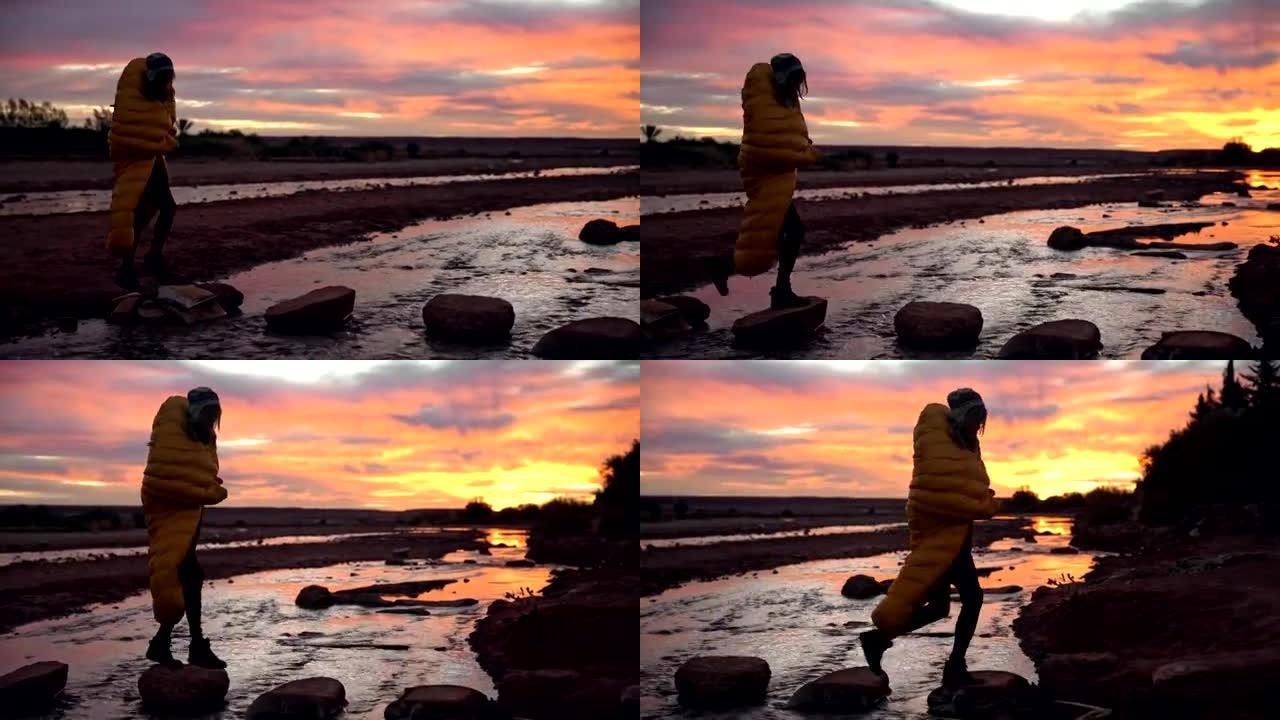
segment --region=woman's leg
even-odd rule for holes
[[[949,583],[945,577],[930,590],[924,604],[916,607],[904,632],[911,632],[945,617],[949,614]],[[892,640],[877,627],[860,634],[860,643],[869,666],[874,672],[880,673],[883,653],[892,645]]]
[[[967,540],[964,549],[953,563],[949,572],[949,580],[957,589],[961,603],[961,610],[957,620],[952,651],[944,673],[944,683],[961,683],[967,680],[967,665],[965,657],[975,632],[983,601],[983,594],[972,555],[970,541]]]
[[[163,273],[163,250],[176,214],[176,202],[173,197],[169,183],[166,167],[161,161],[157,161],[155,170],[149,184],[154,205],[157,209],[157,216],[151,244],[147,254],[144,258],[144,269],[155,276]]]
[[[201,621],[202,609],[202,586],[204,574],[196,558],[194,544],[183,564],[183,569],[179,572],[182,579],[187,621],[190,629],[191,637],[188,660],[191,664],[214,669],[226,668],[226,663],[216,656],[211,649],[209,641],[203,634]]]
[[[773,294],[780,300],[789,302],[795,300],[790,280],[796,262],[806,229],[799,216],[793,202],[788,208],[779,232],[777,248],[778,258],[778,271]]]

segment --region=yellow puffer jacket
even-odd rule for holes
[[[809,138],[805,121],[799,107],[786,107],[777,101],[774,91],[772,69],[768,63],[757,63],[748,71],[742,91],[744,130],[738,158],[738,168],[748,197],[735,248],[735,272],[745,275],[757,275],[769,271],[775,262],[778,235],[795,188],[798,168],[812,164],[820,157]]]
[[[111,207],[111,223],[106,245],[109,252],[117,256],[126,255],[134,246],[134,214],[155,162],[164,162],[163,155],[177,148],[175,103],[148,100],[142,93],[146,68],[144,58],[135,58],[127,64],[118,82],[111,127],[108,138],[110,157],[114,164],[114,180]]]
[[[963,448],[953,439],[947,405],[928,404],[921,413],[914,430],[913,474],[908,497],[907,508],[910,553],[888,592],[872,613],[872,623],[891,637],[900,634],[908,624],[915,608],[923,603],[929,590],[939,582],[960,551],[974,521],[991,517],[999,507],[989,488],[989,478],[979,454]]]
[[[163,623],[177,623],[184,615],[185,605],[177,569],[195,540],[203,512],[203,506],[217,504],[228,496],[218,475],[219,466],[215,447],[192,440],[186,433],[187,399],[181,396],[172,396],[164,401],[154,420],[141,493],[149,539],[149,581],[156,621]]]

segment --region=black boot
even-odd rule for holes
[[[955,688],[972,682],[972,678],[970,677],[965,659],[961,658],[959,659],[950,659],[945,663],[942,682],[943,686],[947,688]]]
[[[224,669],[227,664],[212,652],[208,638],[191,638],[188,659],[189,664],[211,669]]]
[[[884,652],[894,644],[878,629],[871,629],[860,634],[859,641],[870,669],[877,674],[884,674],[881,666],[881,662]]]
[[[791,287],[776,286],[770,289],[770,309],[782,309],[802,306],[806,304],[806,300],[795,294]]]
[[[160,665],[175,669],[181,669],[182,663],[172,656],[170,645],[170,637],[167,635],[158,635],[149,642],[146,654],[146,658]]]
[[[165,263],[162,255],[155,252],[150,252],[144,256],[143,267],[144,273],[153,277],[159,280],[163,278],[165,274]]]
[[[132,261],[130,260],[122,263],[116,272],[115,279],[116,284],[122,288],[129,291],[137,290],[139,286],[138,278]]]
[[[721,296],[727,296],[729,292],[728,281],[733,271],[733,261],[731,257],[725,256],[711,256],[704,258],[704,265],[716,288]]]

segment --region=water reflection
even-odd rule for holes
[[[755,540],[820,535],[873,532],[903,527],[906,523],[884,523],[884,524],[838,525],[814,527],[797,530],[781,530],[777,532],[767,532],[666,538],[641,539],[643,545],[658,548],[666,547],[707,545],[725,542],[739,542]]]
[[[859,558],[826,560],[779,567],[776,574],[762,572],[688,584],[641,602],[642,705],[644,717],[669,718],[685,716],[676,704],[673,682],[674,672],[686,659],[702,654],[741,654],[763,657],[773,670],[767,706],[699,717],[792,720],[805,716],[785,709],[786,701],[802,684],[834,670],[865,664],[857,640],[879,598],[855,601],[841,596],[838,589],[851,574],[863,573],[881,579],[894,577],[906,552]],[[1010,625],[1035,588],[1064,576],[1082,577],[1093,564],[1094,554],[1056,555],[1048,551],[1067,543],[1069,535],[1045,535],[1030,543],[1021,539],[1005,540],[975,554],[978,567],[993,569],[981,582],[986,589],[1020,584],[1019,592],[986,595],[976,637],[968,654],[970,669],[1006,670],[1036,680],[1034,665],[1021,651]],[[951,638],[913,634],[900,638],[884,658],[893,693],[886,705],[865,716],[877,719],[922,717],[927,713],[926,694],[940,683],[942,665],[950,650]],[[1032,527],[1069,528],[1069,518],[1032,518]],[[949,618],[922,629],[922,633],[951,632],[958,606]]]

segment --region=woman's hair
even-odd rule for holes
[[[175,91],[171,83],[175,76],[172,70],[158,73],[154,78],[149,80],[144,75],[142,93],[149,100],[159,102],[166,102],[174,100]]]
[[[214,444],[216,437],[216,431],[220,426],[221,406],[217,394],[212,390],[206,387],[197,387],[187,393],[188,409],[186,421],[186,432],[191,439],[208,445]]]
[[[806,73],[799,59],[787,52],[773,57],[770,62],[774,77],[774,88],[776,97],[779,103],[787,107],[797,107],[800,99],[808,93],[807,78]]]

